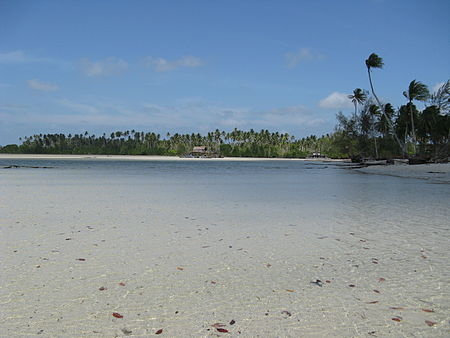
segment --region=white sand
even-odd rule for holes
[[[337,159],[301,158],[267,158],[245,157],[234,157],[212,158],[189,158],[174,156],[139,155],[63,155],[41,154],[0,154],[0,159],[89,159],[112,160],[122,160],[145,161],[263,161],[267,160],[274,161],[315,161],[338,162],[347,162],[350,160],[344,159]]]
[[[401,336],[446,337],[450,335],[450,288],[448,210],[439,208],[431,220],[418,210],[413,210],[417,224],[403,224],[404,206],[360,208],[357,200],[353,205],[333,204],[327,207],[325,198],[321,209],[306,207],[299,215],[281,207],[248,203],[223,205],[179,189],[184,187],[167,187],[130,185],[125,181],[56,175],[50,170],[5,170],[0,172],[0,215],[2,272],[0,286],[0,336],[19,337],[38,335],[42,337],[78,337],[151,336],[161,328],[165,337],[205,337],[223,335],[210,325],[223,323],[232,336],[253,337],[397,337]],[[349,207],[358,210],[356,220],[345,215]],[[317,279],[323,282],[322,287],[311,283]],[[120,313],[124,318],[112,317],[114,312]],[[426,232],[420,225],[427,222]],[[426,320],[436,323],[429,327]]]
[[[386,175],[399,177],[412,178],[423,179],[450,183],[450,163],[443,164],[433,164],[411,165],[403,165],[371,166],[364,168],[358,169],[354,169],[360,172],[370,174]]]

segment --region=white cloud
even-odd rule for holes
[[[28,85],[33,89],[41,91],[55,91],[59,89],[60,88],[56,85],[48,83],[42,82],[36,79],[32,79],[27,81]]]
[[[319,103],[319,107],[324,108],[351,108],[353,105],[350,99],[348,98],[348,94],[337,92],[333,92],[328,96],[320,101]]]
[[[295,52],[287,53],[285,56],[288,68],[292,68],[296,67],[299,63],[304,62],[323,59],[324,57],[323,55],[315,51],[310,48],[301,48]]]
[[[99,109],[92,105],[74,102],[70,100],[66,99],[62,99],[55,101],[59,104],[70,109],[71,110],[79,113],[83,113],[96,114],[99,112]]]
[[[445,83],[446,82],[438,82],[440,83],[436,83],[432,88],[432,93],[434,93],[438,91]]]
[[[20,50],[15,50],[17,51],[12,51],[8,52],[0,53],[0,64],[12,64],[29,63],[50,62],[55,61],[48,58],[40,58],[29,55]]]
[[[128,63],[121,59],[113,57],[106,58],[108,59],[95,62],[91,61],[86,58],[81,59],[80,64],[82,72],[86,75],[90,77],[103,76],[114,75],[118,75],[122,73],[128,69]]]
[[[156,58],[149,56],[142,60],[143,64],[147,67],[152,68],[156,71],[160,72],[169,71],[184,67],[190,68],[202,66],[203,64],[202,60],[196,57],[192,56],[186,56],[174,61],[170,61],[166,59],[162,58]]]
[[[298,136],[315,133],[320,129],[327,130],[332,127],[325,116],[316,113],[309,108],[302,105],[296,105],[267,109],[252,109],[247,107],[227,106],[218,103],[210,102],[197,98],[178,100],[169,105],[150,103],[129,103],[114,99],[104,98],[91,101],[77,102],[67,99],[53,100],[54,106],[47,107],[44,111],[40,111],[38,107],[20,107],[20,113],[16,112],[15,105],[0,106],[0,121],[12,124],[19,124],[24,128],[31,131],[24,134],[32,134],[36,126],[51,125],[64,130],[82,129],[99,131],[133,129],[163,133],[168,131],[183,133],[199,132],[203,133],[217,129],[230,130],[235,127],[246,130],[252,128],[256,130],[264,129],[275,130],[284,130],[291,134]]]

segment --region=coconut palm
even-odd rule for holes
[[[362,104],[367,99],[367,95],[365,91],[359,88],[357,88],[353,90],[353,95],[348,95],[348,98],[351,99],[355,107],[355,112],[354,117],[356,120],[357,112],[357,108],[358,104]]]
[[[375,93],[372,82],[371,75],[371,69],[374,68],[382,68],[384,64],[383,59],[373,52],[369,57],[369,58],[365,60],[365,62],[368,72],[369,81],[372,93],[377,102],[378,105],[382,113],[385,117],[386,121],[391,125],[389,126],[392,131],[393,127],[389,119],[388,119],[384,110],[384,107]],[[393,133],[394,137],[399,146],[404,154],[406,153],[404,145],[401,142],[398,138],[396,134],[397,133]]]
[[[381,107],[381,104],[376,94],[375,94],[372,82],[371,75],[371,68],[382,68],[384,64],[382,58],[377,55],[378,54],[372,53],[369,57],[369,58],[365,60],[365,63],[367,67],[369,79],[369,81],[372,93],[376,100],[379,106]]]
[[[422,101],[426,101],[430,96],[429,90],[426,85],[418,81],[414,80],[409,83],[408,90],[403,92],[403,95],[408,99],[409,103],[410,110],[411,128],[411,132],[412,140],[414,148],[414,153],[415,151],[416,137],[414,121],[413,115],[412,104],[413,100]]]

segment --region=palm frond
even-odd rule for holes
[[[414,80],[410,82],[410,83],[407,91],[403,93],[405,97],[409,99],[412,103],[413,100],[423,101],[426,101],[430,96],[430,94],[427,86],[419,81]]]
[[[383,59],[376,54],[374,53],[372,53],[366,61],[365,59],[365,61],[367,68],[382,68],[384,64],[383,61]]]

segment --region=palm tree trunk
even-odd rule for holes
[[[412,102],[410,99],[410,110],[411,128],[412,129],[411,132],[412,136],[413,150],[414,154],[416,154],[416,138],[414,122],[412,106]]]
[[[371,77],[370,69],[368,66],[368,71],[369,81],[372,93],[375,98],[380,109],[388,122],[389,127],[393,132],[394,137],[399,146],[402,151],[403,155],[405,155],[406,154],[405,147],[398,138],[392,125],[392,123],[388,118],[385,112],[384,107],[381,103],[374,91],[372,82]]]
[[[376,158],[374,159],[378,159],[379,158],[378,151],[377,143],[377,139],[375,135],[374,140],[375,152],[375,156]]]

